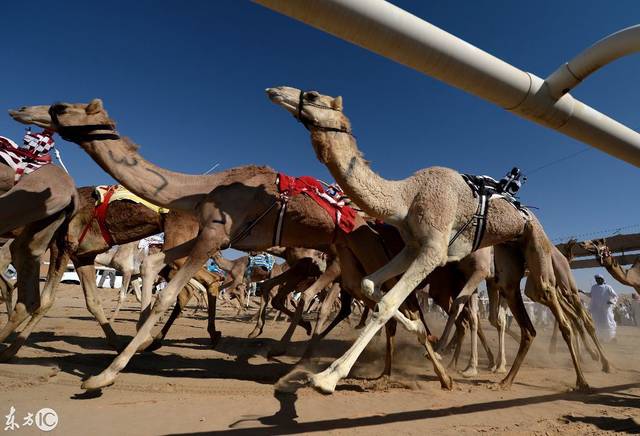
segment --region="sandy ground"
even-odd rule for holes
[[[209,348],[203,312],[179,319],[162,349],[135,357],[113,386],[89,395],[80,390],[81,380],[100,371],[109,364],[115,353],[105,347],[98,325],[85,308],[81,291],[78,286],[62,285],[57,302],[28,343],[10,363],[0,364],[0,412],[3,429],[11,407],[15,408],[16,422],[22,426],[25,415],[47,407],[57,411],[59,422],[52,434],[76,435],[221,433],[242,435],[319,433],[340,434],[464,434],[468,433],[547,434],[597,434],[616,431],[640,434],[640,372],[635,368],[640,354],[638,328],[620,327],[617,344],[605,347],[616,369],[614,374],[603,374],[596,363],[585,358],[585,374],[593,389],[589,395],[570,391],[575,380],[566,349],[561,343],[555,356],[548,353],[550,330],[540,330],[513,388],[499,391],[494,384],[502,378],[486,370],[486,356],[480,352],[481,371],[477,378],[470,381],[452,372],[456,382],[453,392],[442,391],[414,338],[399,330],[399,346],[391,382],[383,385],[363,379],[380,373],[383,365],[384,336],[376,337],[352,371],[351,378],[340,383],[335,394],[326,397],[305,386],[290,394],[275,393],[274,386],[291,368],[304,347],[305,333],[297,330],[291,355],[274,361],[265,357],[270,346],[284,331],[286,323],[269,321],[262,338],[246,339],[252,327],[249,316],[236,318],[230,308],[221,308],[218,327],[224,335],[216,351]],[[344,323],[319,348],[311,370],[324,367],[347,348],[357,333]],[[134,333],[134,302],[130,301],[114,328],[124,336]],[[34,426],[23,426],[7,434],[28,434],[43,433]],[[435,331],[440,331],[443,322],[434,316],[429,320]],[[509,339],[508,362],[514,357],[516,343]],[[104,291],[105,306],[110,307],[114,292]],[[495,333],[486,325],[492,345],[496,346]],[[464,353],[460,366],[467,360]]]

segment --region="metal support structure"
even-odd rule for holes
[[[604,66],[624,56],[640,51],[640,24],[616,32],[602,39],[553,72],[545,81],[548,85],[553,96],[559,98],[564,94],[572,90],[588,76]]]
[[[383,0],[252,0],[257,3],[386,57],[493,103],[520,116],[558,131],[588,144],[636,166],[640,166],[640,134],[577,100],[567,93],[558,98],[553,95],[548,84],[541,78],[521,70],[482,50]]]

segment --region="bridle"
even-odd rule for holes
[[[600,263],[604,263],[604,260],[611,257],[611,252],[609,248],[610,247],[604,246],[602,247],[598,247],[597,250],[597,255],[600,261]]]
[[[330,106],[323,105],[309,101],[304,102],[304,97],[308,92],[300,90],[298,104],[296,109],[296,113],[294,116],[298,121],[304,125],[307,130],[311,130],[312,127],[315,130],[333,132],[345,133],[355,138],[351,130],[344,128],[322,126],[315,124],[310,120],[303,116],[303,109],[305,105],[332,111],[338,112],[340,111]]]
[[[74,126],[61,126],[58,120],[58,115],[61,114],[60,108],[65,106],[59,104],[55,104],[50,107],[49,112],[53,122],[57,126],[57,133],[64,139],[68,141],[75,142],[98,140],[117,140],[121,138],[115,130],[115,125],[111,123],[82,125]],[[96,131],[108,131],[105,133],[96,133]]]

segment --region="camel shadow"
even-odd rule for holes
[[[438,418],[454,415],[464,415],[481,412],[487,412],[561,400],[579,402],[591,404],[614,405],[618,407],[638,407],[638,398],[618,391],[640,387],[640,383],[630,383],[630,384],[611,386],[596,389],[590,394],[575,392],[567,392],[504,400],[498,400],[437,409],[407,411],[354,418],[339,418],[300,423],[295,422],[295,403],[297,396],[294,389],[286,395],[275,396],[280,403],[280,410],[273,415],[243,420],[247,421],[252,420],[271,426],[234,429],[232,427],[224,430],[198,433],[182,433],[195,435],[204,434],[224,434],[253,436],[279,434],[296,434],[357,428],[361,430],[366,427]],[[610,429],[636,434],[638,430],[638,424],[630,419],[620,419],[604,417],[587,417],[583,418],[565,417],[565,419],[591,423],[603,429]]]
[[[640,424],[632,418],[625,418],[627,419],[602,416],[592,416],[578,417],[566,415],[563,418],[570,422],[580,422],[593,425],[599,429],[605,431],[630,434],[640,434]]]

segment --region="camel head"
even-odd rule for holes
[[[323,95],[315,91],[304,91],[290,87],[282,86],[273,88],[267,88],[266,92],[270,100],[288,111],[308,129],[313,132],[339,132],[351,134],[350,122],[343,113],[342,96],[334,97]],[[312,141],[316,154],[321,162],[326,164],[329,160],[327,150],[318,148],[328,146],[324,141]]]
[[[606,239],[598,239],[596,240],[588,240],[580,243],[579,246],[591,254],[595,255],[599,263],[604,266],[608,262],[610,262],[611,258],[611,252],[609,248],[606,244]]]
[[[58,132],[64,139],[72,139],[80,135],[97,131],[113,131],[115,127],[115,123],[110,119],[100,99],[95,99],[87,104],[56,103],[50,106],[29,106],[14,110],[9,111],[10,116],[15,120],[24,124],[32,124]]]

